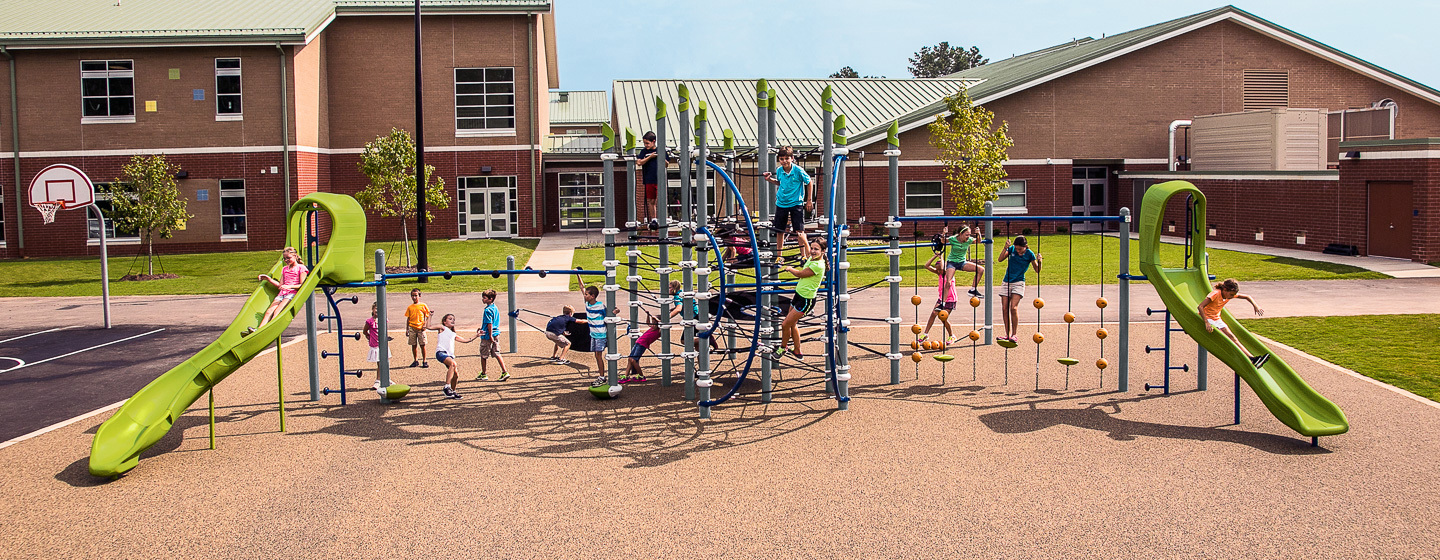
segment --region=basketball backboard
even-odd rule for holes
[[[29,202],[32,206],[39,204],[59,204],[62,209],[71,209],[87,206],[94,203],[94,186],[86,174],[76,167],[66,164],[55,164],[45,168],[32,179],[29,190]]]

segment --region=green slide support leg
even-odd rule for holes
[[[147,385],[129,399],[98,430],[92,443],[89,470],[95,476],[112,477],[125,473],[137,465],[140,454],[160,440],[191,405],[220,381],[266,349],[271,342],[279,339],[284,330],[299,312],[313,290],[321,283],[334,284],[362,281],[366,278],[364,251],[366,220],[363,208],[350,196],[317,192],[297,201],[288,214],[287,246],[304,247],[305,219],[307,212],[324,211],[330,215],[332,226],[326,249],[294,298],[266,325],[257,324],[275,297],[277,288],[264,282],[247,300],[238,316],[217,340]],[[278,278],[284,260],[278,260],[268,274]],[[247,337],[241,333],[252,326],[258,329]]]
[[[1248,356],[1269,353],[1269,349],[1227,311],[1222,311],[1222,319],[1243,346],[1238,347],[1218,329],[1208,333],[1198,307],[1212,289],[1205,263],[1205,236],[1203,230],[1191,236],[1196,265],[1190,268],[1164,268],[1159,261],[1160,234],[1165,215],[1166,203],[1174,196],[1191,195],[1195,198],[1194,224],[1206,224],[1206,201],[1202,192],[1188,182],[1173,181],[1149,187],[1144,197],[1140,221],[1140,268],[1180,326],[1200,345],[1234,370],[1252,389],[1275,417],[1298,433],[1312,438],[1348,432],[1348,420],[1340,408],[1310,387],[1282,358],[1275,354],[1258,370]]]

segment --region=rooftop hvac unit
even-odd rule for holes
[[[1325,149],[1327,136],[1327,121],[1322,109],[1307,109],[1285,108],[1219,114],[1194,117],[1191,129],[1191,169],[1198,171],[1308,171],[1326,169]]]

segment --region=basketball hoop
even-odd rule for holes
[[[49,224],[53,222],[56,214],[59,209],[63,208],[64,202],[36,202],[32,204],[42,215],[44,225]]]

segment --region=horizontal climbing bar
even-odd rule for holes
[[[893,221],[904,222],[933,222],[966,221],[1022,222],[1038,221],[1048,222],[1121,222],[1125,219],[1120,216],[917,216],[913,217],[897,217]]]

